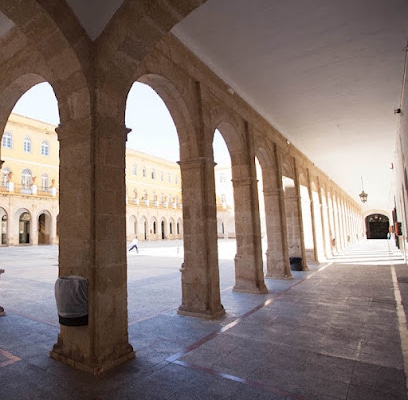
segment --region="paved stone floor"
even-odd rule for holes
[[[408,399],[405,380],[403,355],[408,349],[406,315],[402,304],[408,304],[408,267],[391,241],[378,240],[362,242],[322,265],[312,265],[309,272],[293,272],[294,279],[285,281],[265,280],[270,293],[263,295],[253,295],[231,292],[234,281],[233,259],[235,242],[219,242],[222,302],[228,314],[218,321],[206,321],[176,314],[180,299],[180,265],[182,261],[182,243],[140,243],[140,254],[128,252],[129,336],[137,355],[136,359],[101,375],[94,376],[75,370],[48,357],[59,330],[54,294],[54,283],[57,276],[57,246],[0,248],[0,268],[6,269],[0,280],[0,304],[5,308],[6,316],[0,318],[0,400],[33,399],[86,400],[137,399],[236,399],[307,400],[316,399],[379,400]]]

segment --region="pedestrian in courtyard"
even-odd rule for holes
[[[138,243],[138,239],[135,237],[131,243],[131,247],[129,248],[129,252],[134,249],[136,249],[136,252],[139,253],[138,246],[137,247]]]

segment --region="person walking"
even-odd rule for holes
[[[136,252],[139,253],[138,246],[137,247],[138,243],[138,239],[135,237],[131,243],[131,247],[129,248],[129,252],[134,249],[136,249]]]

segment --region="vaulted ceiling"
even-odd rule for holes
[[[408,0],[402,0],[261,0],[209,0],[172,29],[173,33],[234,90],[339,185],[358,201],[363,177],[364,189],[370,196],[365,208],[389,210],[391,169],[399,115],[393,112],[399,108],[408,34]],[[92,40],[96,40],[124,0],[67,0],[78,19]],[[12,23],[0,13],[0,37],[12,27]]]

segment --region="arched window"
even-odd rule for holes
[[[151,177],[153,180],[156,179],[156,173],[154,167],[151,172]]]
[[[4,132],[2,140],[2,147],[7,148],[12,148],[12,136],[10,132]]]
[[[23,146],[24,152],[32,153],[31,152],[31,139],[27,137],[24,140],[24,148]]]
[[[41,155],[46,156],[50,155],[49,154],[49,146],[47,141],[42,141],[41,146]]]
[[[23,188],[28,188],[32,183],[32,173],[30,169],[25,169],[22,171],[21,178],[21,184]]]

